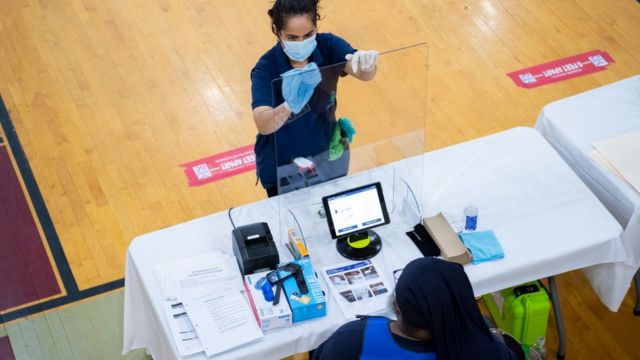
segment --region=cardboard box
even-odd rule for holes
[[[465,264],[470,262],[473,257],[450,225],[442,213],[438,213],[436,216],[428,218],[426,217],[422,219],[423,224],[440,249],[441,251],[441,255],[444,259],[461,264]]]
[[[246,275],[244,278],[247,295],[258,324],[263,331],[286,326],[292,325],[292,312],[285,300],[284,291],[280,295],[280,300],[278,304],[274,306],[272,302],[266,301],[261,289],[256,288],[256,283],[266,276],[269,271]],[[275,294],[275,286],[273,290]]]
[[[288,231],[288,237],[290,246],[295,258],[298,259],[305,257],[309,255],[304,241],[295,229],[290,228]]]
[[[319,317],[326,316],[326,300],[319,281],[311,264],[309,257],[304,258],[293,261],[301,266],[308,291],[305,295],[301,292],[295,278],[291,277],[284,281],[284,291],[293,315],[293,323]]]

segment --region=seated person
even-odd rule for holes
[[[397,317],[396,321],[380,317],[370,317],[350,322],[342,326],[328,339],[312,353],[313,360],[334,359],[511,359],[517,358],[504,344],[493,336],[483,318],[476,303],[469,280],[461,265],[434,258],[420,258],[409,263],[405,268],[396,286],[393,306]]]

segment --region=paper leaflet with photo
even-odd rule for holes
[[[382,311],[386,309],[388,305],[390,296],[393,290],[383,275],[383,268],[370,259],[357,262],[352,262],[340,264],[323,268],[322,272],[332,294],[344,315],[348,318],[354,318],[358,315],[367,315]]]

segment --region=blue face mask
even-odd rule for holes
[[[301,42],[297,41],[282,41],[284,45],[284,51],[287,56],[291,59],[297,61],[303,61],[308,58],[317,46],[316,38],[315,33],[313,36]]]

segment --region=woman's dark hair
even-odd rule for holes
[[[277,37],[285,26],[287,21],[292,17],[308,14],[315,27],[317,22],[321,17],[318,11],[319,7],[318,4],[320,0],[276,0],[270,10],[269,8],[268,15],[271,17],[272,31]]]

